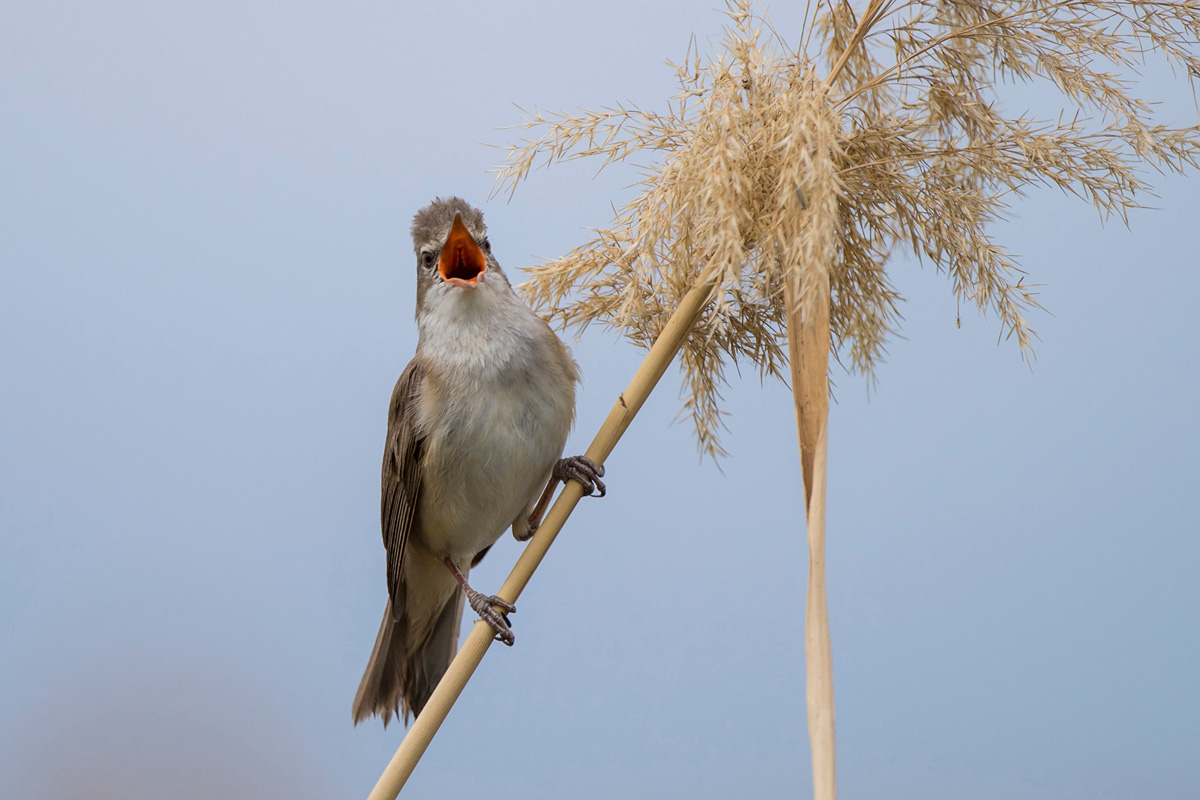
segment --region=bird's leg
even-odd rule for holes
[[[495,595],[485,595],[473,589],[452,558],[448,556],[442,560],[465,592],[470,607],[493,628],[496,639],[511,647],[515,639],[505,615],[516,611],[515,605]],[[499,606],[504,612],[498,611],[492,606]]]
[[[555,489],[561,480],[552,475],[547,484],[539,500],[527,518],[528,525],[524,533],[515,537],[520,541],[525,541],[532,537],[536,531],[549,504]]]
[[[528,516],[528,527],[524,535],[517,537],[520,541],[528,540],[535,533],[552,498],[555,489],[560,481],[575,480],[584,486],[585,496],[604,497],[607,488],[600,479],[604,474],[604,468],[585,456],[574,456],[560,459],[555,465],[546,487],[538,502]]]

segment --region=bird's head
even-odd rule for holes
[[[476,302],[475,295],[511,291],[506,277],[492,254],[482,213],[456,196],[446,199],[438,199],[415,214],[411,230],[417,263],[417,314],[428,304]]]

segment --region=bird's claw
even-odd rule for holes
[[[515,641],[515,636],[510,627],[507,617],[507,613],[515,613],[516,609],[515,605],[495,595],[486,595],[469,588],[466,592],[469,606],[478,614],[480,618],[488,623],[495,633],[495,640],[503,643],[507,646],[512,646]],[[503,611],[495,610],[498,605]]]
[[[560,459],[555,465],[553,473],[554,477],[563,481],[574,480],[584,486],[585,496],[605,497],[606,487],[601,479],[605,473],[603,465],[597,464],[586,456],[579,455]]]

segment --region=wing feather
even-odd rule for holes
[[[383,540],[387,555],[387,583],[394,618],[402,618],[404,603],[404,592],[401,583],[402,566],[406,544],[413,527],[421,487],[422,439],[417,436],[416,423],[418,401],[423,381],[423,373],[415,358],[406,368],[395,385],[389,408],[388,427],[382,467],[381,520]]]

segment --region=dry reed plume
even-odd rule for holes
[[[726,363],[752,362],[768,375],[783,376],[786,367],[785,280],[809,308],[813,291],[827,291],[834,352],[850,368],[870,375],[898,321],[898,297],[885,268],[896,250],[910,252],[949,276],[956,298],[997,314],[1003,334],[1028,355],[1035,335],[1025,315],[1038,301],[1018,266],[989,233],[989,225],[1004,215],[1007,196],[1032,184],[1055,185],[1093,203],[1102,216],[1124,217],[1149,187],[1139,167],[1181,171],[1198,163],[1200,127],[1157,124],[1149,103],[1134,96],[1130,77],[1149,57],[1163,60],[1194,83],[1200,75],[1200,1],[1098,0],[983,2],[976,0],[871,0],[859,13],[847,2],[809,2],[799,46],[792,50],[747,0],[731,0],[725,9],[732,22],[716,55],[702,56],[694,46],[676,70],[681,89],[663,114],[625,107],[573,115],[533,113],[523,124],[538,137],[510,148],[497,187],[513,191],[534,167],[568,159],[599,158],[604,166],[633,157],[645,159],[640,194],[618,210],[614,223],[565,256],[535,268],[524,291],[559,325],[585,327],[594,321],[616,328],[638,344],[648,347],[682,297],[707,269],[717,271],[718,292],[684,345],[685,409],[692,415],[702,452],[720,455],[720,393]],[[1005,113],[999,105],[1005,83],[1052,83],[1062,94],[1064,113],[1052,121]]]

